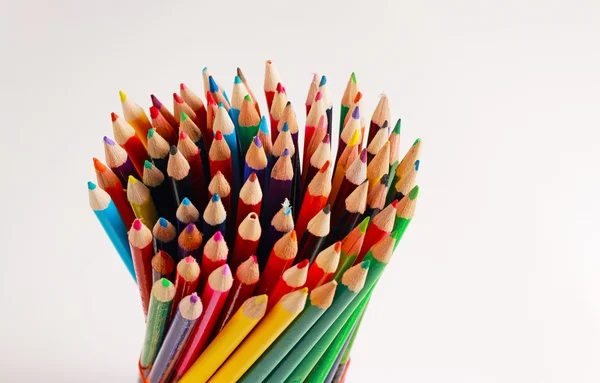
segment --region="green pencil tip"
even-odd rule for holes
[[[361,262],[361,268],[366,269],[368,269],[370,266],[370,262],[371,264],[370,260],[365,260]]]
[[[152,169],[153,165],[151,161],[145,160],[144,164],[144,168],[151,169]]]
[[[148,139],[152,138],[156,130],[153,128],[152,128],[148,130],[148,134],[147,137]]]
[[[398,120],[394,128],[393,133],[396,134],[400,134],[401,130],[401,119],[398,119]]]
[[[414,146],[422,140],[419,138],[417,138],[413,144],[412,146]]]
[[[183,122],[188,119],[188,117],[186,113],[185,112],[181,112],[180,121],[181,122]]]
[[[251,99],[250,95],[246,95],[244,98],[245,101],[252,102],[252,97]]]
[[[400,230],[396,229],[397,230],[393,230],[390,234],[390,237],[395,240],[397,240],[400,236]]]
[[[95,190],[97,186],[97,185],[90,181],[88,181],[88,189],[91,190]]]
[[[352,71],[351,78],[354,84],[355,83],[356,85],[357,81],[356,76],[354,72],[353,73]]]
[[[164,287],[170,287],[171,283],[168,279],[164,278],[163,279],[162,277],[161,282]]]
[[[419,190],[419,186],[417,185],[415,185],[413,189],[410,191],[409,196],[410,200],[415,200],[417,198]]]
[[[363,220],[359,225],[359,230],[361,234],[365,234],[370,220],[370,216],[368,216],[363,219]]]

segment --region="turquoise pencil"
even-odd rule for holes
[[[116,207],[109,194],[92,182],[88,182],[89,204],[95,214],[128,270],[133,279],[137,282],[133,265],[132,257],[127,235],[127,229]]]
[[[240,152],[238,142],[236,126],[223,104],[219,103],[213,126],[213,134],[220,130],[231,152],[232,166],[232,192],[231,201],[235,207],[237,205],[238,194],[241,187],[240,182],[243,166],[240,168]]]

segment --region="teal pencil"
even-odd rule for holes
[[[232,166],[232,191],[231,202],[235,205],[237,204],[238,194],[241,187],[240,182],[243,166],[240,168],[240,151],[238,142],[236,125],[222,103],[219,103],[214,122],[213,129],[214,134],[220,130],[231,152]]]
[[[131,252],[129,245],[127,234],[127,229],[116,207],[109,194],[92,182],[88,182],[89,204],[118,253],[133,279],[136,281]]]

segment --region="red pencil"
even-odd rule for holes
[[[208,344],[210,340],[217,321],[232,286],[233,280],[229,266],[225,264],[211,273],[201,298],[204,310],[197,322],[189,338],[177,364],[173,381],[177,382],[191,366]]]
[[[126,227],[130,227],[135,219],[135,215],[127,198],[126,192],[121,182],[114,172],[96,158],[93,158],[93,161],[98,185],[109,194],[117,209]]]
[[[125,119],[135,130],[138,137],[145,146],[147,145],[147,133],[151,126],[150,122],[142,107],[137,104],[127,97],[127,96],[123,91],[119,91],[122,109]]]
[[[380,99],[375,109],[371,119],[369,133],[367,142],[370,143],[373,139],[378,131],[383,125],[385,121],[390,121],[390,111],[389,100],[386,94],[382,94]],[[387,134],[389,137],[389,130]]]
[[[368,143],[367,149],[368,155],[368,163],[370,163],[377,153],[381,152],[380,151],[388,140],[389,136],[388,131],[388,123],[389,122],[385,121],[382,127],[380,127],[373,137]]]
[[[377,214],[368,227],[362,247],[358,257],[354,264],[360,263],[370,248],[386,236],[392,232],[395,220],[396,212],[396,208],[398,204],[398,200],[395,200]]]
[[[304,287],[307,287],[310,291],[330,281],[333,277],[339,263],[341,248],[341,242],[338,241],[318,254],[308,271],[307,281]]]
[[[207,96],[207,131],[213,133],[207,137],[207,148],[211,148],[212,140],[214,137],[214,124],[218,109],[218,105],[211,94],[208,91]]]
[[[316,94],[317,94],[321,77],[318,73],[313,73],[313,76],[310,84],[309,89],[305,103],[306,111],[306,115],[308,116],[312,107],[313,102],[314,104]]]
[[[277,304],[282,297],[287,294],[303,287],[306,282],[308,272],[309,260],[305,258],[305,260],[291,267],[284,272],[273,288],[269,295],[269,301],[267,307],[267,312]]]
[[[209,199],[213,194],[218,194],[220,197],[228,217],[231,213],[231,186],[220,171],[217,171],[213,177],[208,187],[209,195]]]
[[[292,264],[298,252],[298,245],[296,232],[292,230],[279,239],[274,245],[267,262],[256,290],[256,295],[265,294],[269,294],[277,282],[281,277],[284,271],[288,269]]]
[[[347,197],[360,185],[366,180],[367,158],[367,153],[365,148],[360,155],[347,169],[338,191],[334,205],[332,219],[332,221],[336,226],[345,210],[345,202]]]
[[[317,149],[323,142],[327,136],[327,122],[326,118],[323,114],[319,121],[314,133],[308,146],[304,154],[302,169],[303,169],[302,176],[302,184],[305,188],[309,181],[307,181],[308,175],[310,168],[310,162],[313,156]]]
[[[187,296],[197,291],[199,279],[201,272],[200,267],[197,262],[191,255],[179,261],[176,268],[175,287],[175,295],[172,303],[168,321],[166,323],[170,323],[176,312],[182,298]]]
[[[256,173],[252,172],[246,181],[240,191],[237,213],[235,228],[236,232],[242,221],[251,213],[260,214],[263,195]]]
[[[285,89],[281,83],[278,83],[276,87],[276,92],[270,110],[270,116],[272,131],[272,139],[274,142],[277,138],[279,130],[277,128],[282,117],[283,117],[284,111],[288,102],[287,95]]]
[[[173,129],[178,133],[179,126],[179,122],[174,116],[171,112],[155,95],[152,94],[150,95],[152,104],[160,113]]]
[[[152,120],[152,126],[156,131],[162,137],[171,145],[177,145],[177,133],[156,107],[152,106],[150,109],[150,113]]]
[[[144,225],[140,219],[135,219],[128,234],[129,243],[131,250],[134,268],[138,285],[144,313],[147,317],[151,289],[152,285],[152,273],[151,260],[154,254],[151,231]]]
[[[251,256],[238,267],[236,271],[232,287],[217,324],[215,333],[220,332],[230,319],[237,311],[246,300],[252,296],[259,280],[259,268],[255,255]]]
[[[214,177],[219,170],[225,177],[230,185],[232,184],[232,161],[230,149],[222,134],[219,130],[215,136],[209,152],[209,158],[211,177]]]
[[[296,229],[298,236],[302,237],[307,227],[309,221],[321,210],[327,205],[327,201],[331,190],[331,180],[330,161],[326,161],[317,174],[308,186],[299,212],[296,224]]]
[[[189,223],[186,227],[179,235],[178,240],[178,253],[176,259],[179,260],[183,259],[188,256],[193,256],[197,261],[200,257],[200,248],[203,239],[201,234],[194,223]]]
[[[308,144],[311,142],[311,139],[322,116],[326,117],[325,108],[321,93],[317,92],[315,99],[313,103],[307,116],[305,128],[305,133],[304,152],[307,153]]]
[[[266,98],[268,110],[271,110],[272,105],[275,94],[277,84],[281,82],[280,77],[274,65],[271,60],[267,60],[265,67],[264,90]]]
[[[200,202],[200,206],[196,207],[201,211],[203,211],[208,201],[206,181],[206,176],[204,173],[204,169],[199,149],[189,137],[186,133],[182,131],[179,136],[178,149],[188,162],[190,166],[189,175],[190,173],[192,187]]]
[[[174,115],[176,119],[180,119],[181,113],[183,112],[195,122],[199,126],[201,125],[201,121],[198,118],[196,114],[192,109],[177,93],[173,93]]]
[[[318,172],[327,161],[331,161],[331,155],[330,138],[329,134],[326,134],[319,144],[314,152],[312,153],[308,163],[308,166],[304,168],[302,175],[302,196],[306,191],[307,187]],[[316,134],[312,137],[315,138]]]
[[[143,174],[144,161],[149,159],[147,151],[142,142],[136,134],[132,126],[123,119],[119,117],[116,113],[111,113],[112,126],[115,139],[120,146],[124,148],[139,174]]]
[[[238,229],[231,261],[230,263],[232,270],[237,270],[238,266],[252,255],[255,255],[261,236],[261,229],[259,217],[256,213],[250,213],[241,223]]]
[[[196,115],[196,119],[198,122],[198,126],[201,131],[203,136],[212,136],[212,132],[207,129],[207,110],[201,98],[197,95],[188,87],[182,83],[180,85],[180,96],[188,106],[189,105]]]
[[[217,231],[207,242],[204,248],[201,264],[202,274],[198,289],[199,291],[203,291],[207,281],[208,277],[212,272],[226,263],[228,257],[229,249],[225,240],[221,232]]]

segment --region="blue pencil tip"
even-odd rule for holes
[[[325,75],[324,74],[321,78],[321,80],[319,86],[320,87],[321,87],[327,83],[327,80]]]
[[[218,91],[219,89],[215,81],[212,76],[209,76],[209,84],[210,92],[213,93]]]
[[[289,131],[289,127],[287,122],[286,121],[283,125],[282,130],[283,132],[287,132]]]
[[[264,116],[262,116],[259,126],[259,128],[262,133],[267,134],[269,133],[269,129],[266,117]]]
[[[415,164],[414,165],[416,171],[418,171],[419,170],[420,160],[416,160]]]
[[[218,193],[215,193],[211,198],[211,202],[216,202],[220,201],[220,197]]]
[[[239,76],[235,76],[234,80],[234,84],[238,84],[242,83],[242,81]]]
[[[205,66],[202,71],[204,72],[207,71],[207,67]]]
[[[97,186],[97,185],[90,181],[88,181],[88,189],[91,190],[95,190]]]
[[[182,199],[182,204],[185,206],[189,206],[191,202],[190,201],[187,197],[184,197],[183,201]]]
[[[222,102],[219,102],[218,105],[219,108],[224,108],[224,106]]]
[[[168,221],[164,218],[160,217],[162,218],[159,218],[159,223],[161,227],[166,228],[168,225]]]
[[[352,117],[355,119],[359,119],[360,117],[359,107],[357,106],[356,106],[353,112]]]
[[[285,148],[282,154],[282,156],[289,156],[289,149]]]

